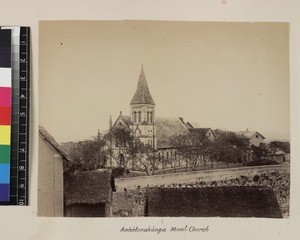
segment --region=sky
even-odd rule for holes
[[[197,122],[199,126],[237,131],[246,130],[258,131],[268,139],[289,139],[290,134],[289,57],[289,29],[287,23],[240,23],[206,22],[120,21],[42,21],[40,25],[39,58],[39,124],[46,128],[58,142],[82,140],[97,134],[98,128],[102,133],[108,129],[110,114],[114,122],[122,110],[123,115],[130,115],[130,102],[135,92],[142,63],[149,88],[156,105],[156,116],[169,118],[182,117],[187,121]]]

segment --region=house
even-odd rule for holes
[[[154,187],[147,190],[146,199],[145,216],[154,217],[256,217],[283,218],[275,195],[272,189],[268,187],[240,186],[225,186],[223,187],[206,187],[200,188],[196,187],[188,188],[173,188],[164,187],[158,188]]]
[[[115,191],[115,187],[114,180],[111,173],[111,170],[107,169],[96,169],[98,170],[86,171],[80,171],[67,174],[64,181],[65,185],[65,210],[64,217],[112,217],[112,192]]]
[[[68,168],[71,163],[71,161],[67,155],[63,152],[60,146],[50,134],[43,127],[39,126],[39,162],[38,169],[39,175],[38,198],[38,215],[50,217],[51,216],[63,216],[64,210],[64,190],[63,179],[64,173]]]
[[[286,155],[284,151],[280,150],[279,150],[275,152],[273,156],[273,160],[277,162],[278,163],[286,162]]]
[[[247,138],[250,144],[255,146],[257,147],[262,143],[265,138],[263,135],[256,131],[251,131],[245,130],[247,131],[242,131],[236,132],[236,134],[244,137]]]
[[[278,160],[279,158],[283,158],[282,155],[283,153],[284,155],[284,160],[289,162],[290,160],[290,143],[285,141],[274,141],[270,142],[270,147],[274,152],[274,158]]]

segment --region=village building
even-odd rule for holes
[[[265,138],[263,135],[256,131],[250,131],[247,129],[246,131],[242,131],[236,132],[236,134],[244,137],[249,140],[249,144],[253,145],[257,147],[262,143],[263,143],[263,142]]]
[[[64,217],[112,217],[112,201],[113,191],[116,191],[113,176],[112,178],[111,170],[107,169],[96,169],[98,170],[86,171],[76,171],[72,173],[67,174],[64,181],[65,185],[65,208]]]
[[[170,163],[170,167],[173,167],[173,162],[177,162],[178,157],[177,151],[175,147],[172,143],[172,138],[177,136],[186,134],[190,132],[198,133],[200,138],[206,137],[211,140],[215,140],[215,135],[212,129],[208,128],[194,128],[192,124],[188,122],[184,122],[183,118],[180,117],[176,118],[160,118],[156,116],[155,107],[155,103],[149,90],[143,66],[142,65],[136,91],[130,103],[130,116],[123,115],[121,111],[113,125],[111,116],[109,122],[109,131],[112,131],[116,129],[123,129],[128,131],[136,138],[140,140],[143,144],[151,147],[155,151],[156,151],[159,157],[165,159],[165,161]],[[126,158],[128,158],[128,147],[123,139],[110,139],[107,144],[110,151],[109,161],[108,162],[111,167],[116,166],[123,166],[127,163]]]
[[[39,129],[39,163],[38,167],[39,173],[38,200],[38,214],[41,216],[48,216],[46,217],[55,216],[60,217],[64,216],[64,173],[68,168],[71,163],[70,159],[62,150],[59,144],[55,140],[44,128],[40,126]]]
[[[58,217],[108,217],[112,216],[112,192],[115,191],[115,185],[110,169],[99,169],[91,171],[70,171],[72,162],[68,155],[64,152],[59,144],[41,125],[39,128],[39,175],[38,198],[38,215],[49,217],[53,216]]]

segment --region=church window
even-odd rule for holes
[[[137,123],[137,113],[138,112],[134,111],[134,122]]]
[[[138,123],[142,122],[141,121],[141,111],[139,111],[138,114]]]
[[[125,165],[125,158],[123,154],[119,154],[119,162],[120,166],[124,167]]]

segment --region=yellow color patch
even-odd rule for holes
[[[0,126],[0,144],[3,145],[10,145],[11,143],[11,126]]]

